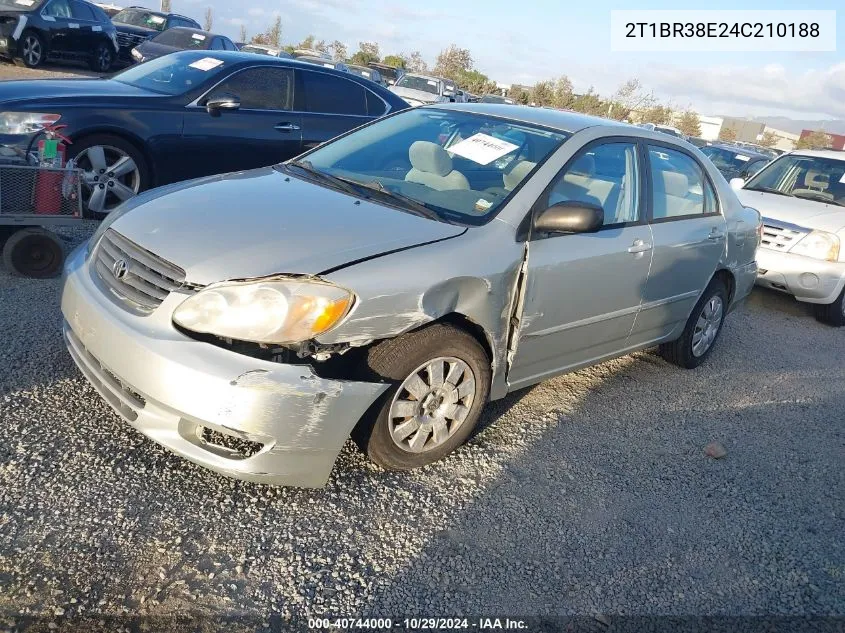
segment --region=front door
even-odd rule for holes
[[[70,26],[72,19],[71,7],[68,0],[51,0],[42,10],[42,16],[44,20],[51,23],[49,30],[49,40],[46,44],[49,55],[65,55],[73,50],[73,36]]]
[[[569,161],[537,206],[541,209],[566,200],[586,202],[602,206],[605,216],[604,225],[597,233],[544,235],[531,235],[527,264],[527,283],[516,351],[508,375],[511,388],[529,385],[549,377],[623,352],[639,309],[648,277],[652,254],[652,234],[646,219],[641,160],[637,141],[624,139],[609,139],[587,145]]]
[[[647,344],[680,332],[703,291],[709,283],[726,248],[727,228],[725,220],[718,207],[714,190],[702,167],[693,156],[679,149],[649,143],[648,150],[652,198],[650,223],[654,242],[654,251],[651,271],[643,298],[643,305],[632,334],[632,343]]]
[[[301,116],[293,112],[294,87],[293,72],[290,68],[260,66],[242,70],[224,80],[198,101],[198,105],[186,108],[183,136],[183,161],[187,178],[272,165],[297,155],[301,150]],[[204,105],[208,100],[223,95],[238,96],[241,105],[239,110],[223,110],[214,115],[208,113]]]

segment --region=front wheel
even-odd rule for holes
[[[845,326],[845,287],[836,300],[832,304],[815,305],[814,308],[816,319],[822,322],[835,327],[840,327]]]
[[[114,61],[114,48],[107,42],[101,42],[95,49],[90,61],[90,66],[93,71],[100,73],[105,73],[109,71]]]
[[[728,292],[724,283],[718,279],[713,279],[707,287],[691,313],[681,337],[675,341],[660,346],[660,353],[668,361],[681,367],[691,369],[703,363],[711,353],[718,337],[721,332],[728,306]]]
[[[490,358],[480,344],[468,333],[450,325],[436,324],[376,345],[367,354],[368,373],[394,382],[370,420],[363,420],[363,428],[356,429],[355,439],[372,461],[388,470],[408,470],[435,462],[452,452],[466,440],[476,425],[488,397],[491,378]]]

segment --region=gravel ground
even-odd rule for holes
[[[98,77],[99,75],[86,69],[83,65],[77,65],[61,66],[53,64],[46,64],[41,68],[35,69],[31,69],[19,66],[9,62],[0,61],[0,80],[25,79],[64,78],[69,78],[85,76],[88,77]]]
[[[412,474],[384,473],[347,445],[326,488],[316,491],[262,487],[221,478],[168,453],[123,424],[80,375],[64,349],[59,332],[58,281],[22,280],[0,272],[0,619],[31,615],[63,621],[72,616],[244,616],[284,630],[308,616],[563,615],[585,615],[607,624],[619,615],[845,615],[845,433],[845,333],[818,324],[805,307],[773,293],[756,291],[747,306],[730,316],[714,357],[697,371],[678,370],[648,351],[547,382],[489,406],[476,439],[450,458]],[[721,460],[705,456],[704,447],[717,440],[728,452]]]

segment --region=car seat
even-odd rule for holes
[[[409,157],[412,167],[405,176],[405,181],[421,184],[436,190],[470,190],[469,182],[464,175],[453,169],[452,159],[444,149],[438,144],[426,141],[415,141],[409,149]]]

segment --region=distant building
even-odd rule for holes
[[[826,132],[826,134],[830,137],[831,141],[831,145],[832,149],[839,150],[845,150],[845,136],[841,135],[833,134]],[[800,135],[801,140],[802,139],[811,134],[817,131],[815,130],[811,130],[803,129]]]
[[[767,126],[764,129],[764,133],[772,133],[778,137],[778,142],[772,146],[773,148],[785,151],[789,151],[794,149],[795,144],[799,139],[799,135]]]

